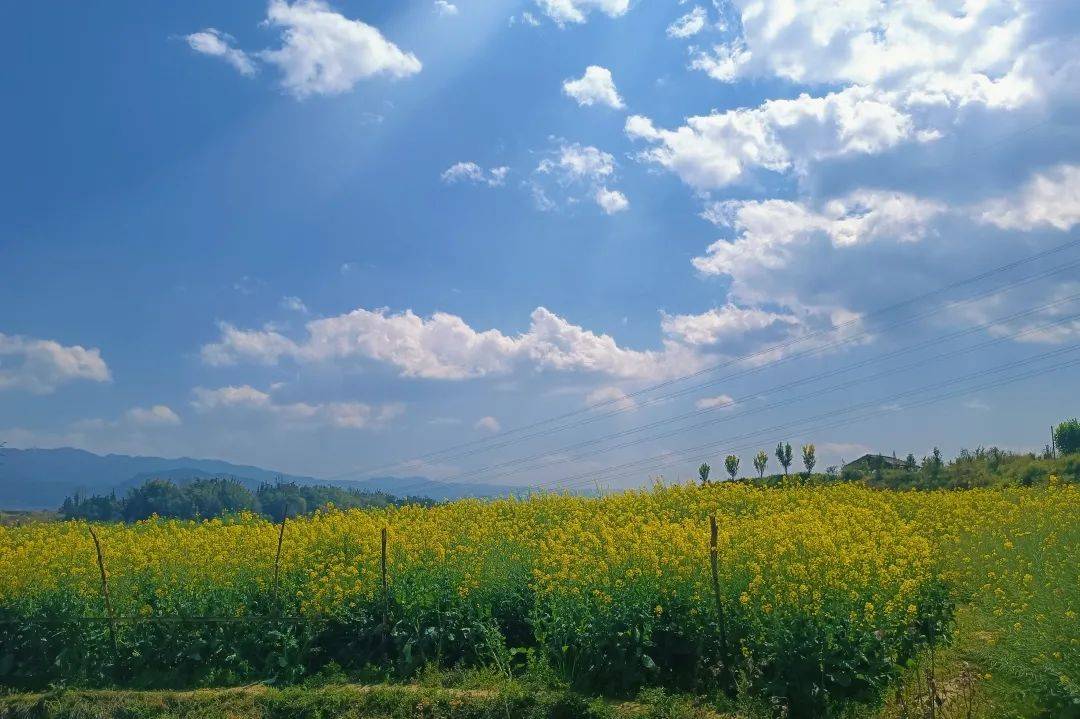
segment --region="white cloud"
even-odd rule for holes
[[[1028,231],[1041,227],[1049,227],[1066,232],[1080,222],[1080,165],[1062,164],[1034,175],[1015,196],[990,200],[974,211],[981,222],[990,223],[1004,229]]]
[[[229,35],[214,28],[207,28],[201,31],[190,34],[184,37],[190,48],[199,53],[221,58],[227,62],[243,75],[248,76],[255,74],[256,66],[250,57],[243,51],[233,46],[234,39]]]
[[[895,2],[853,2],[837,3],[832,0],[808,0],[797,3],[768,3],[757,0],[733,0],[734,9],[740,13],[741,39],[753,54],[753,60],[742,72],[760,75],[773,75],[799,83],[882,84],[929,72],[999,74],[1009,69],[1018,49],[1028,16],[1036,4],[1012,0],[985,0],[981,2],[926,3],[919,0],[899,0]]]
[[[530,26],[539,26],[540,22],[530,11],[523,11],[520,16],[511,16],[509,20],[509,24],[512,25],[519,21]]]
[[[895,243],[919,242],[933,232],[932,221],[947,211],[944,204],[900,193],[871,190],[861,190],[826,203],[820,208],[789,200],[733,201],[714,204],[706,210],[705,216],[712,221],[733,228],[738,234],[734,240],[721,239],[709,246],[706,255],[693,258],[693,265],[705,275],[729,275],[732,279],[730,295],[742,302],[752,304],[773,301],[796,305],[800,304],[797,288],[787,286],[780,276],[797,262],[795,253],[816,248],[821,241],[838,250],[880,241]],[[821,267],[820,254],[813,267]]]
[[[378,75],[394,78],[401,78],[420,72],[422,65],[415,55],[404,51],[384,37],[378,29],[361,21],[347,18],[319,0],[297,0],[291,4],[282,0],[270,0],[266,24],[281,29],[283,43],[280,48],[257,53],[260,59],[277,67],[282,73],[282,86],[297,98],[305,98],[312,95],[334,95],[350,91],[359,81]]]
[[[581,23],[585,22],[589,13],[595,10],[612,17],[617,17],[626,13],[629,8],[629,0],[536,0],[537,4],[543,12],[560,26],[570,23]]]
[[[195,397],[191,404],[196,410],[203,411],[229,407],[263,408],[272,406],[272,400],[271,395],[247,385],[241,386],[228,386],[212,390],[200,387],[193,389]]]
[[[703,398],[699,399],[695,402],[695,406],[699,409],[714,409],[719,408],[726,409],[733,408],[736,404],[733,398],[725,393],[717,396]]]
[[[669,169],[694,188],[701,190],[720,188],[741,180],[747,171],[757,168],[778,172],[793,170],[804,173],[811,162],[845,155],[877,153],[894,146],[913,134],[911,118],[897,110],[878,92],[863,87],[852,87],[820,97],[803,94],[794,99],[770,100],[753,109],[741,109],[688,118],[685,125],[674,130],[657,129],[649,118],[634,115],[626,119],[625,130],[629,137],[654,143],[654,147],[641,153],[641,158]]]
[[[581,78],[565,80],[562,87],[565,94],[575,100],[581,106],[590,106],[594,104],[604,105],[616,109],[623,109],[625,105],[614,84],[610,70],[600,66],[592,65],[587,67]]]
[[[491,168],[486,172],[477,163],[465,161],[467,162],[457,162],[442,173],[441,180],[448,185],[460,182],[467,182],[475,184],[485,184],[492,187],[503,185],[509,172],[509,167],[501,166]]]
[[[474,425],[474,428],[484,431],[494,433],[501,431],[501,426],[499,422],[495,417],[489,416],[484,416],[478,420]]]
[[[637,409],[637,404],[633,398],[628,396],[621,388],[613,386],[607,386],[593,390],[586,395],[585,402],[585,406],[590,407],[597,406],[614,407],[624,411],[631,411]]]
[[[743,44],[736,42],[723,45],[714,46],[711,50],[704,50],[696,52],[690,64],[691,69],[703,71],[712,78],[722,82],[734,82],[742,70],[751,60],[752,54]]]
[[[94,348],[87,349],[79,345],[66,346],[54,341],[0,333],[0,389],[20,389],[39,394],[49,394],[62,385],[77,380],[107,382],[111,380],[110,372],[98,349]]]
[[[347,429],[366,429],[380,427],[404,413],[404,405],[397,403],[389,403],[376,406],[359,402],[308,403],[304,402],[279,403],[270,394],[246,385],[210,389],[198,387],[193,390],[192,406],[201,413],[222,412],[239,412],[265,416],[293,426],[328,427]]]
[[[599,187],[594,197],[596,202],[603,210],[608,215],[623,211],[629,208],[629,202],[625,195],[621,192],[616,190],[611,190],[605,187]]]
[[[495,330],[476,331],[459,316],[438,312],[425,319],[408,310],[393,315],[385,309],[374,310],[358,309],[343,315],[310,321],[306,324],[307,337],[297,342],[272,329],[242,330],[227,324],[221,325],[221,339],[202,348],[203,361],[213,365],[234,364],[240,361],[273,364],[285,358],[301,363],[334,362],[350,364],[369,359],[395,366],[404,377],[452,380],[507,374],[522,366],[543,370],[595,372],[623,378],[649,378],[677,376],[700,367],[705,359],[678,341],[665,340],[663,350],[633,350],[620,347],[612,337],[589,331],[570,323],[541,306],[532,313],[528,331],[512,337]]]
[[[772,333],[777,339],[790,335],[802,325],[794,315],[772,312],[757,308],[736,306],[732,303],[698,314],[670,315],[662,312],[661,327],[666,334],[690,345],[715,345],[730,341],[740,340],[754,333]]]
[[[707,13],[704,7],[700,6],[695,6],[691,11],[681,16],[669,25],[666,32],[669,37],[676,38],[686,38],[695,35],[703,30],[707,21]]]
[[[457,15],[459,11],[458,7],[452,3],[445,0],[435,0],[434,5],[437,13],[443,16],[448,16]]]
[[[540,161],[527,185],[539,210],[552,210],[560,206],[553,195],[571,205],[583,199],[582,195],[591,199],[608,215],[623,211],[629,207],[629,201],[621,191],[608,187],[608,183],[615,178],[616,165],[612,155],[595,147],[560,141],[559,148],[550,156]]]
[[[601,180],[612,175],[615,168],[613,156],[592,146],[585,146],[575,143],[561,143],[556,158],[546,158],[539,163],[536,171],[547,174],[558,174],[564,182],[582,180]]]
[[[306,305],[299,297],[293,296],[284,296],[280,302],[280,306],[284,309],[301,313],[306,315],[309,311]]]
[[[168,406],[159,404],[149,408],[135,407],[128,410],[125,414],[126,419],[134,425],[146,427],[176,426],[181,424],[181,418]]]

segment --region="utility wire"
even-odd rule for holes
[[[860,361],[852,365],[831,370],[766,390],[727,401],[719,405],[659,420],[634,428],[473,470],[442,480],[448,482],[455,482],[479,474],[487,481],[590,458],[596,455],[636,445],[642,442],[667,438],[685,432],[802,402],[878,379],[908,371],[932,363],[973,352],[1075,321],[1080,320],[1080,314],[1071,314],[1055,321],[984,341],[974,345],[920,359],[911,363],[850,380],[805,394],[715,418],[659,434],[568,457],[557,458],[540,464],[492,474],[493,471],[591,446],[676,422],[729,409],[737,405],[773,394],[779,389],[788,390],[794,387],[851,371],[867,365],[904,355],[921,348],[927,344],[946,341],[954,337],[937,338],[917,346]],[[1004,321],[1015,320],[1015,315],[961,331],[955,335],[971,334]],[[1048,306],[1022,312],[1018,316],[1029,315]],[[1080,298],[1078,293],[1068,299],[1072,301]]]
[[[842,346],[893,328],[918,321],[948,308],[955,308],[981,300],[1054,275],[1080,268],[1080,260],[1075,260],[1062,266],[1036,273],[927,310],[919,314],[903,318],[890,324],[853,335],[829,344],[821,345],[753,367],[744,369],[685,388],[673,393],[652,398],[636,407],[620,407],[601,414],[587,416],[569,424],[549,428],[486,448],[464,452],[454,457],[461,458],[500,448],[585,425],[636,409],[650,406],[734,379],[760,373],[778,365],[792,362]],[[994,320],[972,328],[966,328],[914,346],[907,351],[913,351],[927,345],[951,339],[998,324],[1013,321],[1076,299],[1075,295]],[[471,470],[438,483],[451,486],[464,478],[495,467],[488,467],[481,470]],[[421,480],[397,489],[405,494],[435,480]],[[852,369],[877,361],[871,358],[855,364]],[[697,416],[712,410],[699,410],[683,416]],[[662,424],[669,420],[658,420],[646,427]],[[630,429],[618,434],[632,433],[638,429]],[[835,374],[842,370],[835,370],[823,375]],[[540,452],[538,456],[545,456],[551,452]],[[890,357],[887,353],[882,359]]]
[[[813,422],[865,408],[887,406],[911,396],[990,375],[996,374],[1073,352],[1080,348],[1080,344],[1074,344],[1020,360],[894,394],[886,397],[862,402],[802,419],[776,425],[763,429],[710,442],[676,451],[675,454],[698,453],[767,432],[789,431],[803,423]],[[599,475],[620,471],[639,465],[660,460],[669,460],[672,453],[627,462],[597,470],[592,470],[533,485],[525,486],[524,490],[548,488],[588,477],[592,479]],[[891,408],[883,411],[895,411]],[[978,391],[979,387],[970,390]]]
[[[1071,360],[1002,380],[943,394],[901,407],[880,408],[873,412],[827,424],[801,429],[800,432],[817,432],[857,424],[885,413],[889,413],[926,406],[965,395],[994,389],[1011,384],[1065,369],[1080,366],[1080,359]],[[692,459],[692,455],[685,455],[674,461],[650,467],[652,471],[677,466]],[[594,484],[595,480],[591,479],[575,484],[567,484],[558,489],[565,491]],[[732,451],[743,451],[761,446],[761,440],[733,448]],[[766,445],[774,441],[783,441],[782,437],[774,436]],[[670,460],[672,455],[666,455],[665,459]]]
[[[335,479],[366,474],[402,465],[409,462],[433,459],[466,448],[482,445],[539,427],[582,415],[603,407],[609,406],[713,372],[719,369],[766,356],[823,335],[836,332],[864,321],[977,282],[990,277],[1065,251],[1080,245],[1080,238],[1014,261],[887,306],[832,327],[820,329],[757,351],[731,358],[689,374],[659,382],[639,389],[620,397],[595,402],[584,407],[503,431],[488,437],[461,443],[406,459],[365,468],[351,470],[326,478]]]

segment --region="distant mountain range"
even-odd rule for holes
[[[521,490],[508,486],[440,482],[422,477],[378,477],[362,480],[326,480],[311,476],[293,475],[252,466],[234,464],[219,460],[182,457],[174,459],[110,454],[104,456],[73,448],[43,449],[22,449],[4,448],[0,457],[0,509],[56,509],[66,497],[78,492],[85,495],[115,492],[120,494],[151,479],[162,478],[181,484],[202,478],[231,477],[253,489],[263,483],[284,482],[331,485],[364,491],[383,492],[397,496],[422,496],[437,500],[477,497],[507,496]]]

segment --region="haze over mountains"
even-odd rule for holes
[[[508,495],[516,491],[513,487],[481,484],[445,483],[421,477],[378,477],[362,480],[326,480],[311,476],[289,474],[247,465],[240,465],[220,460],[183,457],[167,458],[110,454],[104,456],[73,448],[41,449],[23,449],[5,448],[0,459],[0,509],[56,509],[66,497],[75,494],[102,494],[114,491],[120,494],[153,478],[167,479],[179,484],[202,478],[231,476],[253,490],[263,483],[282,481],[300,484],[324,484],[365,491],[379,491],[398,496],[421,496],[439,500],[467,497],[487,497]]]

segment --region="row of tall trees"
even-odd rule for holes
[[[65,499],[59,511],[65,519],[83,519],[91,521],[139,521],[153,516],[182,519],[203,519],[223,516],[246,511],[261,514],[274,521],[279,521],[287,513],[289,517],[305,514],[330,505],[344,509],[370,507],[382,507],[402,502],[389,495],[321,485],[298,485],[294,483],[263,484],[253,492],[237,480],[230,478],[198,479],[181,485],[162,479],[151,480],[120,497],[114,493],[84,497],[77,495]]]
[[[793,460],[793,449],[790,443],[782,442],[777,444],[774,454],[783,469],[785,478],[789,476],[789,470]],[[809,477],[816,465],[816,449],[813,443],[803,445],[801,449],[803,465],[805,469],[805,475]],[[769,455],[762,449],[753,457],[753,465],[758,474],[759,479],[763,479],[769,460]],[[737,478],[741,461],[737,455],[728,455],[725,459],[725,469],[732,482]],[[711,470],[709,463],[703,463],[698,470],[700,481],[704,484],[708,483]]]

